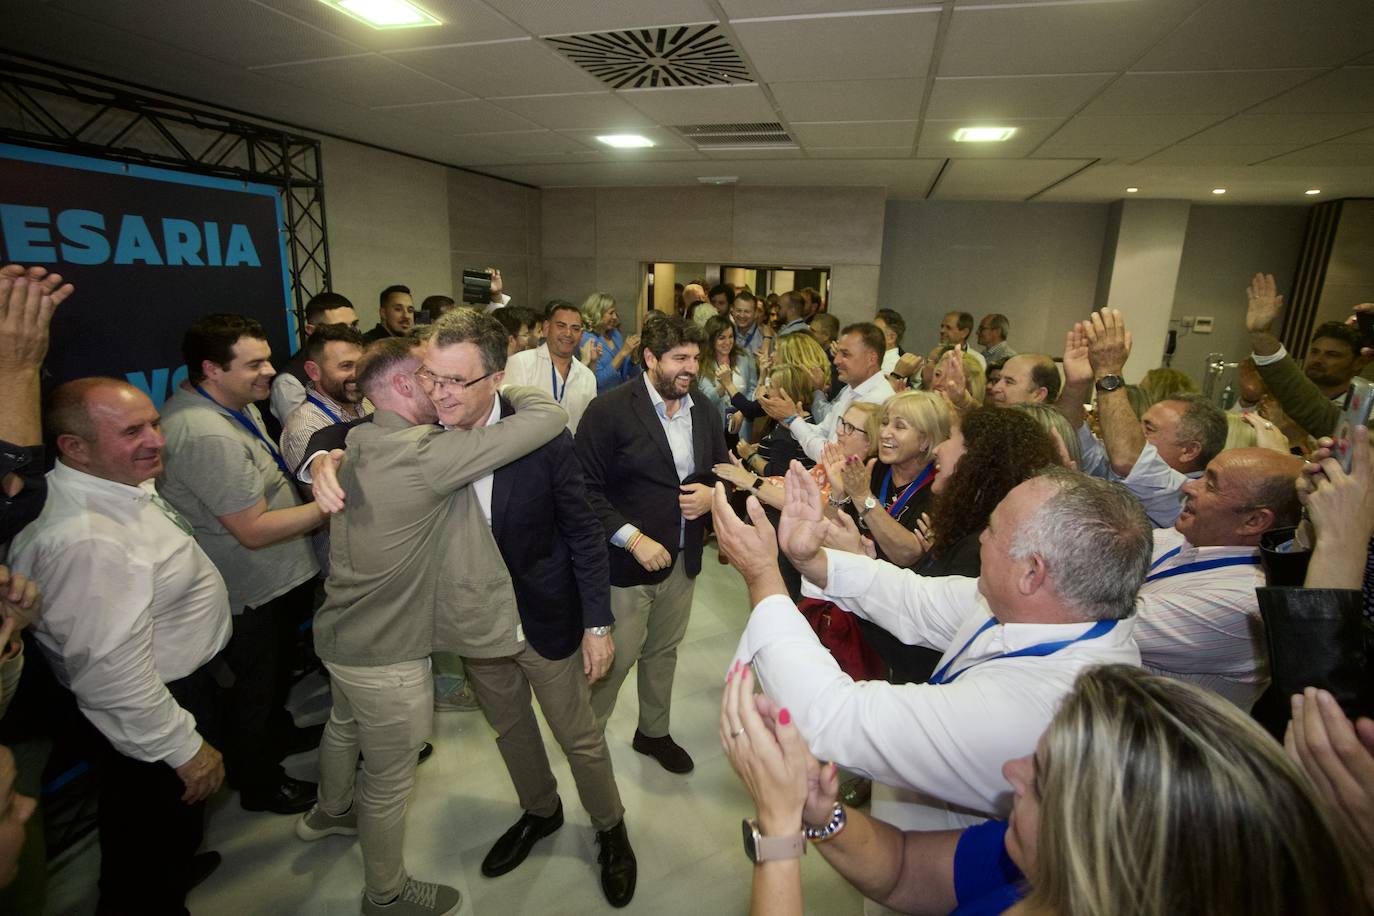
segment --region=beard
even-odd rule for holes
[[[663,376],[656,370],[650,370],[649,375],[654,388],[664,400],[678,400],[690,393],[690,382],[695,380],[695,374],[689,373],[679,373],[672,375]],[[678,391],[679,379],[684,378],[690,379],[687,392]]]
[[[344,382],[335,384],[321,379],[317,386],[329,397],[338,403],[348,405],[356,405],[362,401],[363,395],[360,388],[354,383]]]

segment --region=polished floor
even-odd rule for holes
[[[748,604],[742,581],[731,567],[719,565],[712,545],[697,583],[691,622],[679,658],[674,697],[672,734],[697,761],[692,774],[676,777],[629,748],[638,712],[633,677],[628,679],[608,728],[610,747],[639,865],[639,886],[626,914],[732,914],[748,912],[751,870],[741,848],[740,820],[753,812],[750,800],[720,749],[717,724],[722,678],[747,618]],[[521,814],[489,728],[479,712],[436,714],[433,758],[420,768],[409,810],[406,855],[408,868],[415,877],[452,884],[462,891],[464,916],[536,916],[611,912],[599,888],[594,832],[577,799],[566,761],[545,728],[545,739],[564,798],[566,826],[539,844],[524,865],[499,879],[483,878],[478,865],[492,843]],[[210,816],[206,848],[221,851],[224,865],[189,896],[188,905],[194,916],[341,916],[359,913],[362,865],[355,838],[331,837],[309,844],[295,838],[292,818],[241,811],[234,796],[220,796]],[[98,852],[92,843],[66,859],[51,877],[48,915],[87,916],[94,911]],[[854,914],[862,912],[862,898],[813,853],[802,862],[807,913]],[[296,712],[301,725],[325,719],[328,700],[322,684],[298,694]],[[313,753],[288,760],[292,775],[314,779]]]

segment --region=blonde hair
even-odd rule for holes
[[[1198,393],[1199,389],[1197,383],[1188,375],[1176,369],[1165,367],[1158,367],[1148,371],[1139,384],[1149,397],[1150,405],[1160,401],[1175,399],[1181,395]]]
[[[600,324],[605,313],[616,305],[614,298],[609,294],[602,292],[592,292],[584,301],[580,309],[583,319],[593,334],[600,334]]]
[[[795,365],[806,369],[821,368],[824,388],[828,388],[831,382],[832,374],[831,362],[823,349],[809,333],[797,332],[778,336],[776,343],[777,350],[774,365]]]
[[[786,392],[799,407],[809,410],[816,389],[810,373],[805,368],[794,365],[782,365],[774,368],[770,373],[768,379],[770,383]]]
[[[845,414],[853,410],[857,410],[864,414],[863,430],[869,443],[869,447],[864,459],[875,457],[880,436],[880,413],[878,405],[867,402],[853,402],[844,410]],[[843,413],[837,419],[844,419]]]
[[[1224,449],[1256,447],[1257,443],[1257,436],[1254,428],[1244,421],[1240,414],[1226,413],[1227,433]]]
[[[1146,674],[1135,667],[1111,664],[1083,672],[1043,736],[1035,784],[1042,806],[1028,910],[1070,916],[1211,916],[1216,913],[1255,916],[1368,913],[1347,844],[1306,779],[1273,738],[1227,700],[1192,684]]]
[[[1019,409],[1029,414],[1048,432],[1057,432],[1065,447],[1070,459],[1081,468],[1082,462],[1082,449],[1077,434],[1062,413],[1048,404],[1036,403],[1022,403],[1014,405],[1014,409]]]
[[[985,371],[982,363],[971,353],[964,352],[962,356],[962,362],[965,379],[965,387],[975,402],[981,405],[985,402],[986,389],[987,385]]]
[[[907,421],[928,443],[924,461],[928,461],[934,448],[949,437],[951,419],[946,400],[937,393],[922,391],[905,391],[888,399],[878,412],[879,426],[894,416]]]

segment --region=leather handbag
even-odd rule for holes
[[[886,676],[886,667],[877,653],[865,640],[858,626],[854,615],[830,602],[817,599],[806,598],[799,603],[798,608],[815,632],[822,645],[830,652],[844,672],[855,680],[883,680]]]

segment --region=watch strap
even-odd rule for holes
[[[755,865],[767,862],[799,858],[806,852],[806,835],[800,832],[791,835],[767,837],[761,835],[757,821],[746,819],[744,823],[745,833],[745,851]]]

